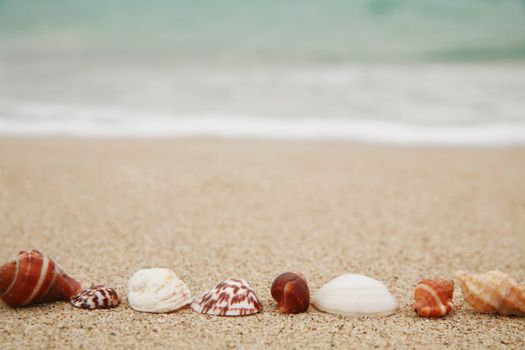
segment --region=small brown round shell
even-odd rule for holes
[[[305,277],[302,273],[286,272],[277,277],[274,281],[271,287],[271,293],[273,298],[277,301],[279,310],[284,313],[298,313],[307,311],[310,303],[310,291]]]
[[[78,294],[71,298],[71,303],[75,306],[80,308],[89,309],[101,309],[114,307],[118,306],[120,301],[118,295],[114,289],[107,286],[101,285],[97,285],[91,287],[84,290]]]

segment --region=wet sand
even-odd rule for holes
[[[22,249],[37,248],[59,263],[69,274],[86,283],[105,283],[115,287],[124,301],[117,309],[89,311],[75,309],[68,301],[15,309],[0,304],[0,344],[2,349],[37,348],[185,348],[429,348],[525,348],[525,318],[480,315],[464,302],[457,286],[454,312],[444,319],[419,319],[409,307],[415,283],[422,278],[451,274],[458,269],[476,272],[501,269],[525,284],[525,149],[427,149],[378,147],[332,142],[237,141],[207,140],[125,140],[1,138],[0,151],[0,260],[6,261]],[[194,313],[188,308],[169,314],[149,314],[132,311],[126,301],[126,282],[133,272],[144,267],[167,267],[173,269],[197,295],[226,277],[248,279],[265,307],[262,313],[244,318],[219,318]],[[278,312],[268,290],[274,277],[290,268],[304,272],[313,291],[332,278],[344,272],[362,273],[383,281],[397,299],[400,309],[394,316],[379,318],[351,318],[323,313],[311,306],[307,314],[283,315]]]

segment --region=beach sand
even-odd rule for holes
[[[449,276],[458,269],[476,272],[501,269],[525,284],[525,149],[429,149],[377,147],[335,142],[289,142],[281,141],[29,139],[4,138],[0,140],[0,259],[6,261],[22,249],[37,248],[52,258],[71,275],[84,282],[113,285],[123,299],[117,309],[86,311],[63,302],[16,309],[0,305],[0,346],[3,350],[27,348],[125,348],[330,348],[525,348],[525,318],[477,314],[463,299],[456,286],[455,310],[444,319],[419,319],[410,308],[414,286],[422,277]],[[171,267],[197,295],[225,278],[243,278],[249,281],[264,305],[263,313],[241,318],[225,318],[200,315],[186,308],[170,314],[148,314],[133,311],[126,302],[126,282],[135,270],[148,267]],[[286,270],[299,270],[307,276],[312,292],[337,275],[347,272],[366,274],[384,282],[399,302],[399,310],[394,316],[379,318],[351,318],[319,312],[312,306],[305,314],[283,315],[278,312],[268,290],[274,278]]]

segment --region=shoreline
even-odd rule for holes
[[[0,120],[0,138],[32,137],[39,138],[81,138],[120,139],[217,139],[245,141],[255,140],[280,141],[334,141],[355,143],[376,144],[384,146],[447,147],[504,147],[525,146],[525,124],[517,121],[435,125],[431,124],[419,124],[396,121],[347,119],[341,118],[322,119],[318,118],[286,119],[239,116],[231,118],[218,115],[213,117],[189,116],[185,118],[173,118],[167,115],[156,115],[149,119],[139,113],[129,117],[130,113],[126,111],[121,115],[106,111],[93,109],[91,114],[106,113],[108,118],[116,118],[111,123],[99,122],[91,120],[75,120],[71,121],[57,120],[41,122],[8,122]],[[53,112],[45,111],[52,115],[65,106],[48,106]],[[69,106],[65,109],[79,108],[77,106]],[[90,106],[81,108],[89,110]]]

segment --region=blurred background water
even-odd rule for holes
[[[386,142],[452,144],[525,144],[525,0],[353,0],[254,1],[82,0],[0,0],[0,133],[25,135],[150,136],[211,136],[349,139]]]

